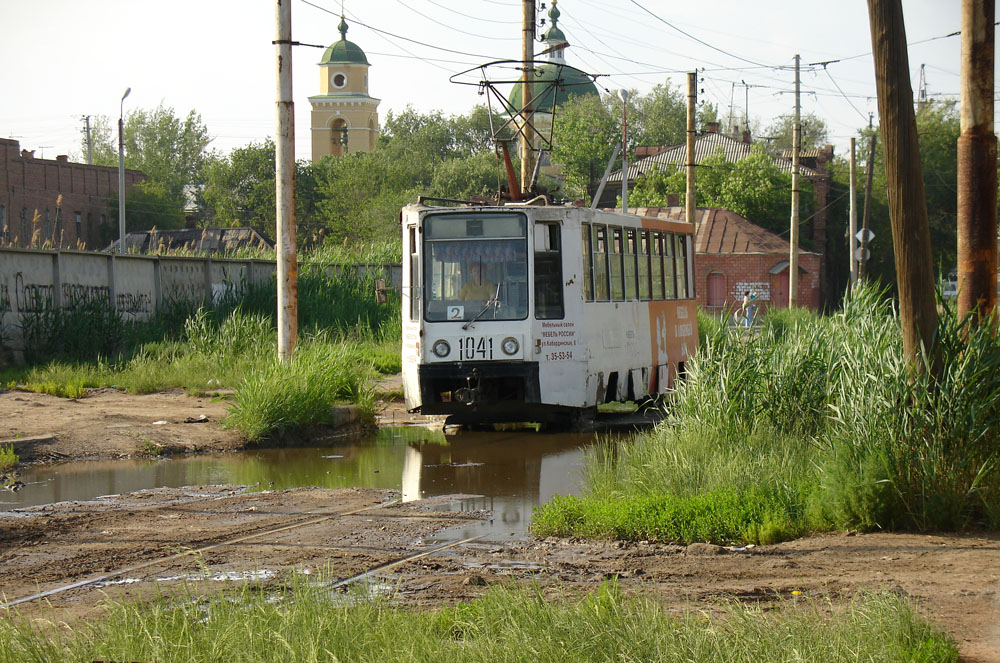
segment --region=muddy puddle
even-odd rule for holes
[[[578,494],[585,449],[598,441],[594,434],[553,434],[533,432],[482,432],[462,431],[446,434],[442,431],[418,427],[390,427],[366,439],[340,441],[325,447],[270,449],[150,459],[74,462],[25,468],[20,477],[27,484],[18,493],[0,492],[0,511],[59,502],[105,499],[149,488],[173,488],[195,485],[233,484],[250,486],[252,491],[312,486],[324,488],[379,488],[399,491],[404,502],[446,496],[432,507],[444,511],[468,512],[489,511],[493,517],[440,533],[427,543],[482,536],[484,540],[500,541],[525,536],[533,508],[556,494]]]

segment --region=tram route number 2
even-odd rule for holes
[[[553,361],[572,360],[573,356],[572,351],[553,351],[545,354],[545,359],[549,361]]]
[[[493,359],[493,339],[484,337],[477,338],[469,336],[458,338],[459,354],[462,360],[485,359]]]

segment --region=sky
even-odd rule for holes
[[[82,160],[81,133],[85,115],[118,118],[119,110],[152,109],[161,103],[182,117],[194,109],[214,138],[210,147],[222,153],[275,135],[275,2],[259,0],[86,0],[0,0],[0,63],[0,137],[14,138],[38,157],[52,158],[61,153]],[[845,154],[849,140],[877,109],[866,3],[860,0],[716,0],[710,3],[669,0],[559,0],[559,25],[569,40],[567,63],[597,75],[599,87],[614,92],[624,87],[642,94],[665,82],[685,91],[687,71],[699,70],[699,100],[714,103],[723,122],[740,122],[748,108],[751,125],[763,128],[793,110],[793,56],[801,55],[802,112],[816,114],[827,123],[837,154]],[[484,101],[476,87],[452,84],[449,77],[492,60],[520,58],[521,3],[516,0],[342,0],[349,29],[347,37],[365,51],[370,62],[369,93],[380,100],[379,119],[410,106],[421,112],[465,113]],[[960,0],[903,0],[912,84],[916,94],[922,63],[931,99],[958,99],[960,36],[944,36],[960,30]],[[298,46],[293,51],[296,158],[310,159],[309,96],[319,93],[321,48]],[[292,0],[292,39],[325,48],[337,39],[341,0]],[[538,18],[548,18],[549,0]],[[812,63],[834,61],[824,67]]]

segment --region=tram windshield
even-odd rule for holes
[[[516,320],[527,318],[528,309],[527,264],[527,220],[524,214],[507,212],[429,214],[424,221],[424,272],[425,316],[428,321]]]

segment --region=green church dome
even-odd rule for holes
[[[338,28],[341,33],[341,39],[333,44],[325,51],[319,65],[332,64],[341,64],[341,63],[369,65],[365,53],[360,47],[346,39],[346,33],[348,29],[346,22],[342,16]]]
[[[536,110],[548,112],[553,109],[552,100],[553,89],[549,88],[540,97],[541,86],[559,80],[555,88],[555,106],[557,107],[573,97],[583,95],[592,95],[599,96],[598,90],[591,77],[583,71],[570,66],[551,63],[544,63],[535,67],[535,75],[532,86],[532,93],[535,98],[534,106]],[[509,97],[510,106],[516,111],[520,109],[522,105],[521,83],[516,83]]]
[[[542,40],[548,42],[562,42],[566,41],[565,35],[557,25],[558,20],[561,14],[556,5],[556,1],[554,0],[549,14],[551,24],[551,28],[542,35]]]

